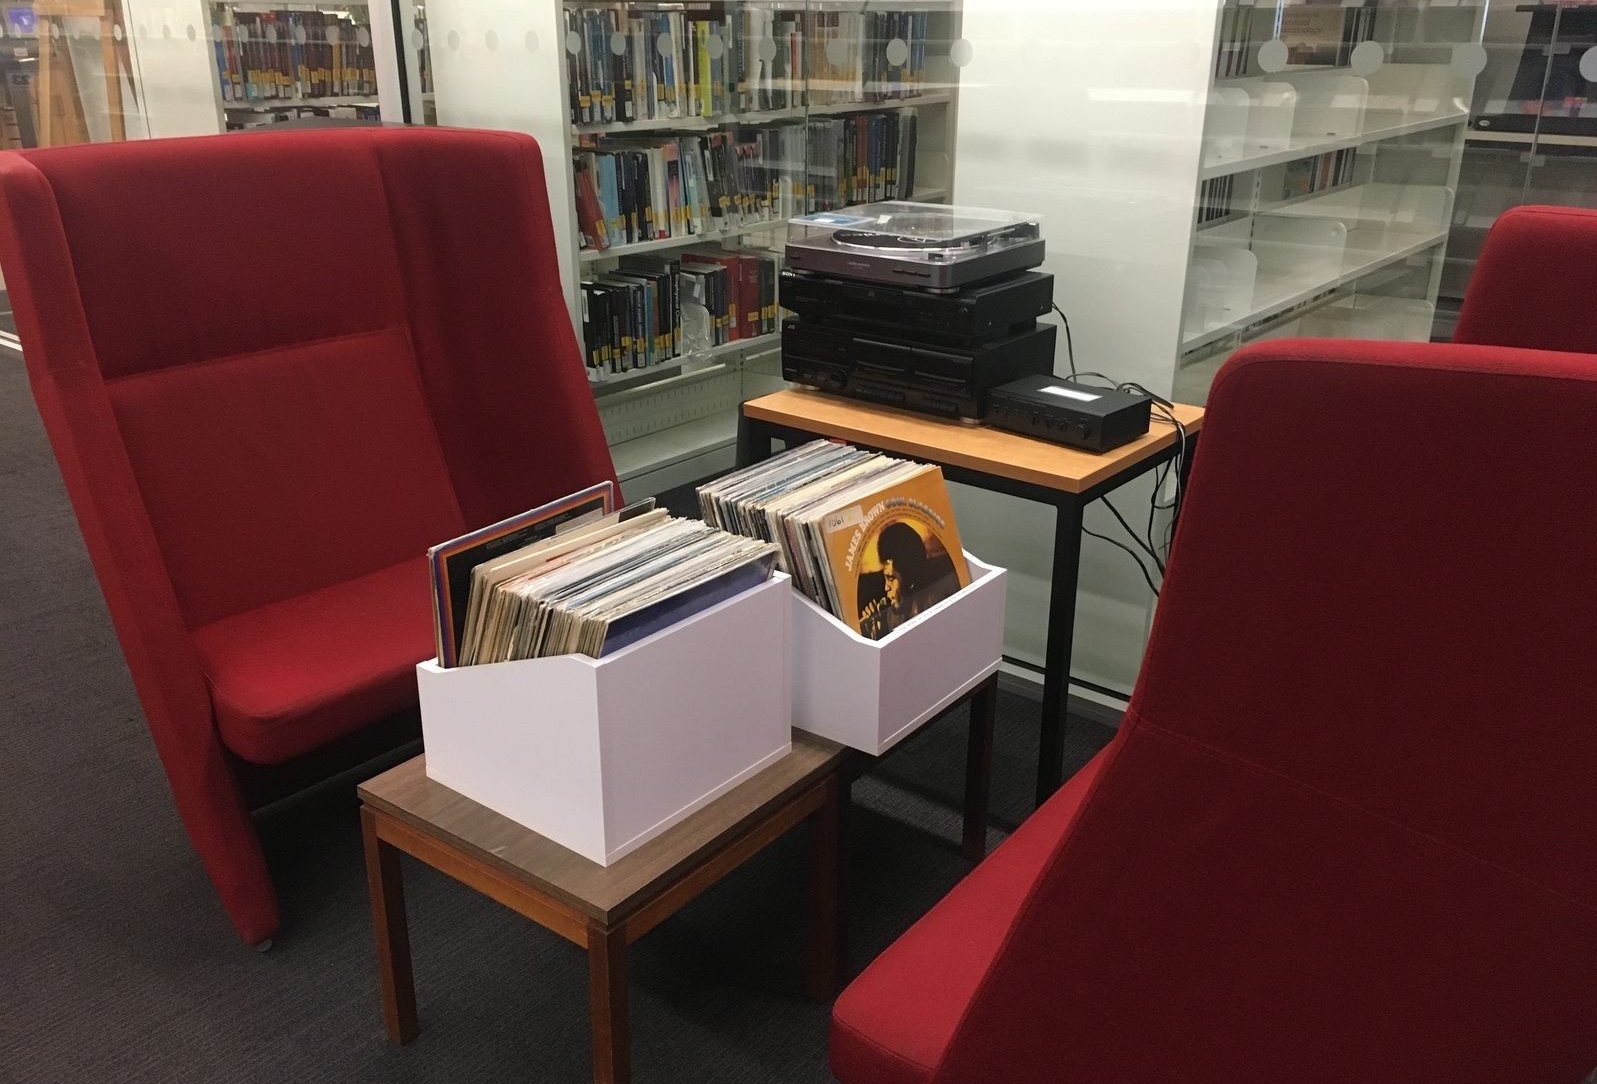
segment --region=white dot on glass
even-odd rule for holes
[[[768,63],[774,60],[777,52],[776,45],[773,39],[767,38],[763,38],[757,44],[756,51],[760,59]]]
[[[278,34],[275,26],[267,25],[264,32],[265,40],[269,43],[276,43],[278,39]]]
[[[707,54],[713,60],[718,60],[725,54],[725,44],[722,38],[717,35],[711,35],[708,39],[706,45]]]
[[[658,52],[663,56],[670,56],[673,50],[673,43],[671,35],[667,32],[663,32],[658,35],[656,43]]]
[[[197,40],[197,32],[195,26],[190,24],[185,28],[185,33],[188,40],[192,42]]]
[[[412,30],[411,39],[412,47],[417,50],[424,48],[426,44],[426,37],[421,29],[417,28]]]
[[[359,27],[356,32],[356,42],[362,48],[370,47],[371,42],[371,35],[367,28],[363,27]]]
[[[1479,41],[1457,45],[1453,50],[1451,65],[1455,72],[1466,78],[1473,78],[1481,74],[1487,66],[1489,59],[1486,48]]]
[[[612,53],[616,56],[624,56],[627,50],[628,44],[628,38],[626,34],[618,32],[612,34],[609,40],[609,46]]]
[[[573,55],[581,54],[582,46],[582,37],[575,31],[568,31],[565,37],[564,42],[566,51]]]
[[[123,40],[124,34],[122,26],[119,24],[115,24],[112,29],[112,36],[115,41],[119,42]]]
[[[1281,39],[1275,39],[1265,43],[1260,47],[1258,55],[1258,65],[1261,70],[1268,73],[1276,73],[1284,70],[1288,66],[1289,54],[1286,44]]]
[[[951,63],[962,68],[970,64],[974,56],[974,48],[971,42],[962,38],[951,43],[949,50],[949,58]]]
[[[525,49],[529,52],[536,52],[539,45],[539,39],[536,32],[528,30],[524,36],[523,42]]]
[[[451,29],[446,36],[446,45],[452,51],[456,51],[460,48],[461,39],[458,31]]]
[[[293,30],[293,36],[296,43],[300,45],[306,44],[308,40],[308,32],[304,26],[296,26]]]
[[[1350,55],[1350,65],[1353,72],[1360,76],[1370,76],[1380,69],[1385,60],[1385,52],[1383,46],[1378,42],[1371,40],[1360,44],[1353,49]]]
[[[61,33],[59,24],[52,23],[50,27],[50,36],[54,39],[59,39]]]
[[[841,65],[846,62],[848,54],[848,45],[839,37],[835,37],[827,42],[825,49],[828,60],[835,65]]]
[[[485,32],[484,41],[485,47],[490,51],[496,51],[499,43],[497,32],[491,29]]]
[[[340,32],[338,27],[334,26],[330,26],[326,28],[326,39],[329,45],[337,45],[340,40]]]
[[[1589,82],[1597,83],[1597,46],[1586,51],[1581,57],[1579,64],[1580,75]]]
[[[895,38],[889,41],[885,49],[885,57],[889,65],[896,67],[904,66],[908,61],[910,56],[910,48],[907,42],[900,38]]]

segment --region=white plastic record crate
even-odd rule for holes
[[[790,752],[789,614],[795,593],[780,572],[765,583],[602,659],[573,655],[444,669],[434,659],[417,667],[428,777],[601,865],[610,865]]]
[[[981,563],[966,552],[973,582],[877,642],[865,638],[809,599],[795,592],[792,616],[793,726],[872,755],[881,755],[993,675],[1001,662],[1006,570]]]

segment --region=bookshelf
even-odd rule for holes
[[[587,360],[600,415],[629,496],[642,496],[731,466],[737,407],[744,399],[781,387],[777,277],[788,219],[811,210],[878,197],[947,202],[952,189],[960,84],[948,50],[960,35],[961,4],[947,0],[723,0],[685,3],[475,0],[394,0],[389,17],[404,40],[411,119],[529,132],[543,148],[565,294]],[[621,355],[622,325],[651,332]],[[728,328],[734,306],[746,311]]]
[[[1499,215],[1516,206],[1534,204],[1597,207],[1597,83],[1584,76],[1597,59],[1597,8],[1580,4],[1494,4],[1485,18],[1486,66],[1477,79],[1470,109],[1463,164],[1438,304],[1437,335],[1450,335],[1487,234]]]
[[[337,116],[360,119],[379,119],[378,63],[367,0],[357,0],[336,6],[274,2],[270,0],[205,0],[210,29],[207,41],[213,50],[212,79],[220,130],[236,130],[303,116]]]
[[[1200,164],[1173,390],[1184,401],[1201,402],[1220,363],[1240,346],[1261,339],[1304,334],[1425,340],[1430,337],[1459,183],[1485,11],[1481,3],[1425,4],[1415,0],[1361,0],[1335,5],[1227,0],[1217,10],[1216,44],[1204,118]]]

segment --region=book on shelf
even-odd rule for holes
[[[1287,46],[1287,63],[1294,65],[1335,65],[1343,48],[1346,18],[1339,0],[1333,0],[1330,4],[1306,4],[1285,7],[1278,14],[1279,24],[1278,37]]]
[[[581,314],[584,355],[591,380],[664,364],[695,352],[776,333],[780,319],[777,295],[778,268],[775,255],[714,249],[693,249],[671,252],[669,257],[623,256],[616,271],[581,283]]]
[[[762,223],[784,221],[798,215],[861,203],[911,197],[914,188],[918,122],[912,110],[869,112],[756,128],[742,128],[691,135],[647,137],[640,135],[585,137],[574,152],[574,185],[581,248],[602,252],[620,245],[695,236],[711,238]]]
[[[970,584],[969,573],[941,469],[819,439],[698,488],[698,496],[703,519],[724,529],[776,544],[779,563],[796,588],[866,639],[878,640]]]
[[[1234,190],[1235,175],[1227,175],[1201,182],[1197,224],[1201,226],[1229,217],[1233,211],[1232,202]]]
[[[1255,56],[1259,45],[1276,37],[1287,46],[1287,64],[1295,66],[1349,66],[1354,48],[1374,38],[1380,0],[1308,0],[1281,8],[1277,27],[1275,5],[1254,4],[1249,0],[1226,0],[1222,10],[1214,70],[1215,78],[1235,78],[1259,74]]]
[[[617,246],[693,236],[711,237],[734,233],[747,226],[784,220],[803,213],[803,125],[789,124],[767,128],[714,131],[696,135],[585,137],[574,152],[574,176],[581,248],[600,252]]]
[[[1353,179],[1357,153],[1354,148],[1346,148],[1337,151],[1290,161],[1281,167],[1280,200],[1286,200],[1308,195],[1347,184]]]
[[[731,5],[711,3],[682,10],[636,10],[621,6],[569,5],[564,12],[567,49],[569,116],[575,126],[724,116],[840,104],[888,102],[924,93],[930,26],[928,11],[795,11],[768,4]]]
[[[913,198],[919,120],[913,109],[887,113],[861,113],[838,117],[812,117],[807,124],[808,175],[805,213],[836,209],[861,203]]]
[[[327,11],[290,10],[262,11],[237,11],[225,4],[211,6],[215,65],[223,102],[236,103],[370,95],[376,93],[375,59],[368,30],[361,45],[360,32],[364,29],[347,16]]]

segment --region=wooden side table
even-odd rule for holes
[[[626,947],[801,821],[812,820],[808,916],[809,948],[806,984],[810,996],[827,1001],[836,989],[839,962],[838,901],[841,746],[795,732],[791,754],[610,867],[602,867],[427,778],[421,755],[358,787],[385,1021],[391,1040],[405,1044],[419,1032],[400,860],[401,851],[468,885],[584,949],[588,953],[595,1081],[599,1084],[623,1084],[630,1079]]]
[[[792,444],[822,436],[939,465],[949,480],[1051,505],[1056,515],[1037,790],[1039,805],[1062,783],[1063,744],[1085,506],[1179,455],[1182,441],[1172,427],[1156,420],[1145,437],[1101,455],[998,430],[867,404],[805,390],[785,390],[743,403],[738,432],[738,464],[746,465],[772,455],[773,440]],[[1187,432],[1183,471],[1189,467],[1205,414],[1201,408],[1177,404],[1173,410]]]

